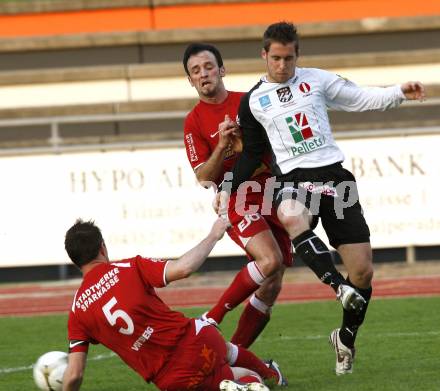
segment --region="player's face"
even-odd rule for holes
[[[269,82],[284,83],[292,77],[294,76],[298,56],[296,54],[296,42],[289,43],[285,45],[278,42],[272,42],[267,52],[264,48],[262,51],[262,56],[266,61],[267,78]]]
[[[224,75],[224,67],[219,67],[214,54],[209,51],[203,51],[190,57],[187,63],[189,74],[188,78],[190,83],[197,91],[200,97],[214,97],[224,89],[222,78]]]

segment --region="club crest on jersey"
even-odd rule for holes
[[[277,90],[277,94],[280,101],[281,102],[285,103],[290,101],[293,97],[292,92],[289,86],[285,87],[283,87]]]
[[[302,93],[306,93],[310,92],[311,88],[309,84],[305,82],[301,82],[303,83],[300,83],[299,88]]]

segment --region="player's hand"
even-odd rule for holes
[[[239,131],[238,126],[234,121],[232,121],[228,115],[225,115],[225,117],[224,121],[219,124],[218,129],[219,136],[218,147],[222,149],[226,149],[231,143],[233,140],[232,141],[232,136],[236,136],[237,135]]]
[[[411,81],[405,83],[401,85],[401,89],[405,96],[408,100],[415,100],[424,101],[426,97],[425,94],[425,89],[424,85],[420,82],[416,81]]]
[[[230,119],[229,115],[226,114],[225,117],[223,124],[224,123],[228,130],[232,130],[231,131],[232,136],[241,138],[241,132],[240,128],[237,123],[237,122]]]
[[[213,208],[217,215],[222,216],[227,216],[228,211],[229,199],[229,194],[225,191],[221,191],[216,194],[214,199],[213,202]]]
[[[225,231],[230,227],[229,221],[223,217],[219,217],[214,223],[211,229],[210,235],[216,239],[216,240],[220,240],[224,235]]]

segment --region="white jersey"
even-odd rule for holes
[[[361,87],[335,74],[323,70],[311,68],[296,68],[296,75],[283,84],[269,82],[264,78],[242,99],[239,112],[239,122],[243,131],[244,147],[244,155],[234,171],[234,182],[247,180],[245,165],[250,165],[255,155],[261,156],[262,150],[268,147],[272,154],[272,170],[274,175],[286,174],[296,168],[309,168],[320,167],[343,161],[345,157],[334,140],[327,112],[328,108],[345,111],[384,110],[398,106],[405,98],[399,85],[384,88],[378,87]]]

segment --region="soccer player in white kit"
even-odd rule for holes
[[[354,176],[341,165],[345,156],[334,141],[327,112],[328,108],[346,111],[384,110],[398,106],[405,99],[412,100],[425,98],[424,86],[419,82],[410,82],[385,88],[373,87],[362,88],[338,75],[320,69],[296,67],[299,50],[299,41],[295,25],[285,22],[271,24],[264,33],[262,55],[266,63],[266,74],[242,99],[239,111],[239,124],[243,133],[243,152],[234,167],[232,178],[225,176],[216,198],[217,207],[223,209],[231,191],[245,189],[241,184],[247,180],[260,162],[263,155],[269,150],[272,156],[272,174],[276,176],[276,181],[273,185],[274,201],[279,219],[288,233],[296,252],[321,280],[334,288],[343,305],[343,316],[342,325],[331,333],[330,340],[336,352],[336,375],[351,373],[355,351],[354,344],[359,326],[363,323],[372,292],[371,283],[373,275],[372,254],[369,229],[362,212]],[[320,218],[331,245],[339,252],[348,274],[346,279],[334,268],[329,248],[313,231]],[[355,288],[359,295],[345,295],[346,286]],[[343,296],[348,296],[353,303],[344,303]]]

